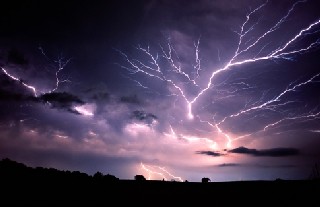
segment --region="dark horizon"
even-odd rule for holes
[[[24,163],[13,160],[7,157],[0,160],[0,170],[2,174],[0,176],[12,176],[12,178],[18,178],[16,174],[20,174],[20,176],[24,176],[25,170],[30,170],[35,171],[39,170],[43,173],[48,173],[53,170],[57,175],[60,173],[68,174],[81,175],[85,177],[91,177],[95,179],[105,179],[105,181],[114,182],[121,180],[125,181],[126,180],[134,180],[139,182],[143,181],[144,182],[150,181],[181,182],[201,183],[214,182],[216,183],[220,181],[211,180],[211,179],[206,177],[202,177],[197,181],[191,181],[185,180],[181,181],[173,179],[169,180],[161,179],[149,180],[142,175],[137,174],[133,178],[125,179],[121,179],[114,175],[107,172],[102,172],[98,171],[93,174],[88,174],[84,172],[77,170],[71,171],[73,170],[64,169],[64,170],[51,167],[35,166],[29,166]],[[295,179],[290,181],[298,181],[320,181],[320,172],[319,165],[315,164],[311,170],[309,175],[304,179]],[[271,182],[276,181],[289,181],[291,180],[286,180],[279,177],[274,180],[251,180],[231,181],[233,180],[227,181],[221,181],[219,183],[230,182],[243,182],[250,181],[248,182],[263,181]]]
[[[233,204],[243,202],[250,204],[263,201],[266,204],[296,204],[301,201],[304,205],[316,203],[320,188],[319,176],[317,179],[305,180],[285,180],[277,179],[273,181],[247,181],[225,182],[208,182],[208,178],[203,178],[201,182],[184,182],[152,180],[147,180],[141,175],[136,175],[134,180],[122,180],[110,174],[104,175],[98,171],[93,177],[78,171],[60,171],[53,168],[31,168],[24,165],[8,159],[4,159],[0,161],[0,176],[1,186],[5,189],[2,193],[1,202],[5,204],[14,205],[48,206],[63,205],[89,206],[114,205],[135,205],[144,206],[156,201],[157,205],[164,204],[195,204],[199,205],[208,203],[208,199],[214,199],[214,205]]]

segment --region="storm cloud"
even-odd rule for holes
[[[78,97],[72,94],[65,92],[53,92],[51,93],[46,93],[41,95],[38,99],[39,100],[43,103],[47,103],[53,108],[63,109],[74,113],[78,113],[78,112],[71,108],[76,105],[82,105],[86,103],[83,101]]]
[[[207,155],[215,157],[223,156],[224,155],[218,152],[208,151],[196,151],[196,155],[197,154]]]
[[[251,149],[244,147],[240,147],[227,151],[230,153],[245,154],[254,156],[258,156],[275,157],[280,157],[291,156],[295,156],[300,154],[299,150],[294,148],[279,148],[263,149],[259,150],[255,149]]]

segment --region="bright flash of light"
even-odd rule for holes
[[[232,148],[232,142],[243,138],[251,136],[253,133],[243,135],[239,136],[238,136],[234,138],[230,135],[222,130],[219,126],[218,124],[214,124],[208,121],[205,121],[201,120],[199,116],[198,117],[200,121],[200,122],[205,123],[206,123],[210,126],[216,129],[218,133],[222,134],[227,140],[225,147],[228,149]]]
[[[207,144],[209,148],[211,148],[213,150],[217,148],[217,143],[214,141],[208,138],[202,137],[193,136],[181,134],[177,134],[174,130],[170,124],[170,129],[171,133],[164,133],[164,135],[175,139],[183,139],[188,141],[189,142],[203,142]]]
[[[63,135],[56,135],[56,137],[64,139],[68,139],[70,137]]]
[[[73,109],[79,113],[86,116],[93,116],[94,114],[94,106],[91,104],[83,104],[85,105],[75,106]]]
[[[152,176],[153,175],[157,175],[161,177],[165,180],[168,180],[168,178],[176,180],[183,182],[183,179],[180,177],[174,175],[167,170],[163,167],[156,166],[152,165],[148,165],[141,163],[140,164],[142,169],[146,171],[148,174],[148,180],[151,180]]]

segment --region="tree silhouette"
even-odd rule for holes
[[[101,172],[97,171],[93,176],[93,178],[98,180],[99,178],[99,180],[103,178],[103,174]]]
[[[142,175],[135,175],[134,179],[137,181],[144,181],[147,179]]]
[[[211,182],[210,178],[205,177],[203,178],[202,179],[202,183],[206,183]]]

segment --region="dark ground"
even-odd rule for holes
[[[214,182],[205,183],[195,182],[148,181],[126,180],[120,180],[112,175],[105,175],[98,173],[92,176],[76,171],[61,171],[51,168],[31,168],[8,159],[0,160],[0,185],[1,187],[0,206],[114,206],[193,206],[224,206],[229,205],[252,206],[264,206],[268,205],[283,206],[296,205],[303,206],[319,206],[320,202],[320,180],[299,180],[291,181],[287,180],[265,181]]]

